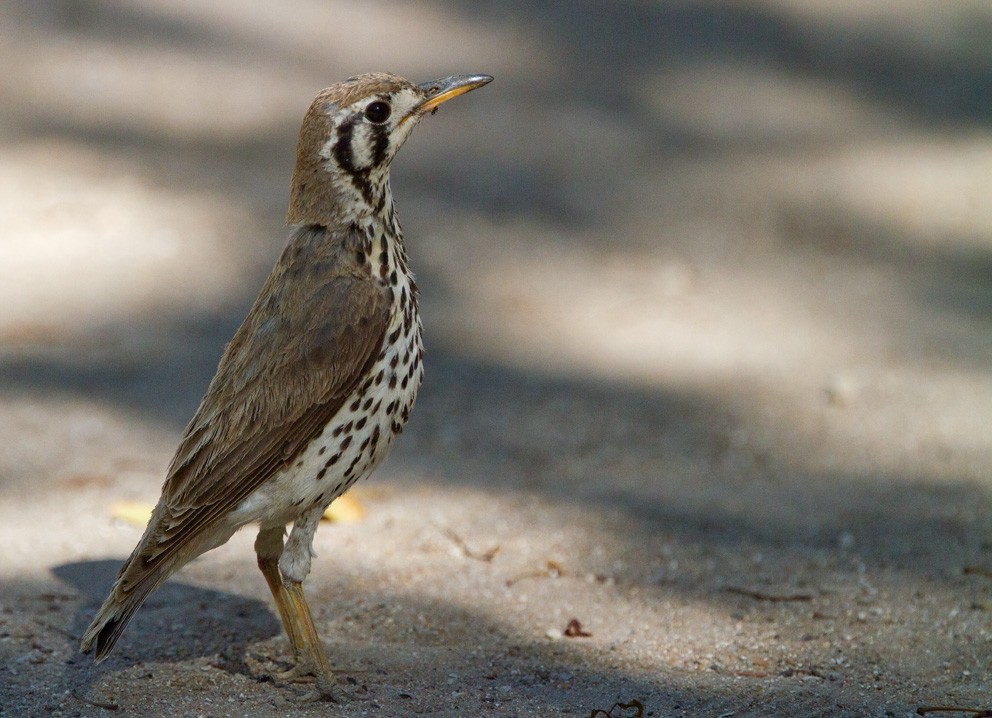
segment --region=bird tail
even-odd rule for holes
[[[131,619],[147,598],[168,576],[164,575],[154,582],[147,580],[127,594],[123,596],[116,585],[84,634],[82,639],[80,648],[83,653],[90,653],[95,647],[95,660],[99,662],[105,659],[113,649]]]
[[[95,647],[95,660],[99,662],[105,659],[113,649],[131,619],[147,598],[153,592],[181,566],[174,552],[165,558],[156,550],[154,537],[164,509],[160,506],[155,510],[142,538],[121,568],[109,595],[85,632],[81,641],[80,650],[84,653],[90,653]]]

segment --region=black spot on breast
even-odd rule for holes
[[[339,446],[340,451],[345,451],[352,442],[353,437],[350,435],[344,438]]]
[[[325,476],[327,469],[326,465],[325,467],[321,468],[316,475],[315,479],[319,481],[320,480]]]
[[[355,430],[359,430],[363,429],[367,422],[367,417],[363,417],[355,423]]]

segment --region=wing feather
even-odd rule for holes
[[[315,438],[358,386],[380,353],[389,319],[389,303],[382,289],[352,263],[353,253],[340,241],[315,249],[310,236],[296,237],[289,245],[259,295],[254,308],[227,347],[216,374],[186,430],[168,473],[160,502],[165,510],[141,553],[146,568],[169,556],[237,506],[293,459]]]

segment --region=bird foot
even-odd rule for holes
[[[296,703],[358,701],[367,700],[367,688],[363,686],[345,688],[336,681],[333,673],[328,675],[321,673],[310,660],[303,658],[287,670],[272,674],[276,683],[287,685],[311,685],[310,689],[289,699]],[[354,679],[349,679],[350,683],[355,683]]]
[[[317,679],[318,673],[310,660],[302,659],[296,662],[292,667],[286,670],[276,672],[273,676],[276,682],[287,683],[306,683],[313,682]]]
[[[313,687],[305,692],[292,698],[292,702],[299,703],[330,702],[335,703],[365,701],[369,699],[368,690],[364,685],[345,688],[332,679],[328,680],[326,676],[311,676],[310,680],[314,681]]]
[[[295,703],[303,704],[305,703],[328,702],[336,703],[341,702],[337,699],[341,693],[325,681],[317,680],[315,686],[311,689],[300,695],[293,696],[290,700]]]

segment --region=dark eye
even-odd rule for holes
[[[382,101],[373,101],[365,109],[365,116],[371,123],[380,124],[386,121],[390,117],[391,111],[391,107],[389,103]]]

